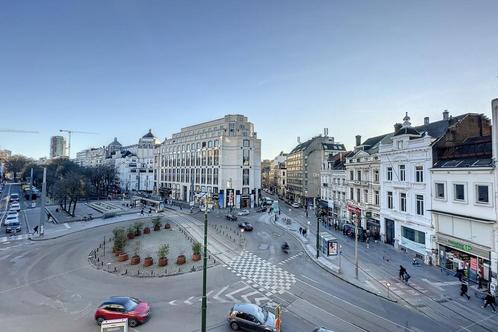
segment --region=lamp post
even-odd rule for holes
[[[207,290],[207,252],[208,254],[207,247],[208,223],[208,196],[206,193],[205,198],[204,224],[204,241],[203,274],[203,284],[202,303],[201,308],[202,312],[201,323],[201,332],[206,332],[206,328],[207,306],[207,298],[206,294]]]
[[[342,245],[339,245],[339,254],[338,252],[339,258],[339,272],[337,273],[341,274],[342,267],[341,266],[341,257],[342,249]]]
[[[319,256],[319,240],[320,222],[320,217],[321,213],[319,212],[320,210],[321,209],[317,207],[316,210],[316,248],[316,257],[318,260]]]
[[[358,216],[357,214],[353,214],[353,219],[355,227],[355,278],[358,279]]]

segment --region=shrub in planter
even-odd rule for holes
[[[140,255],[139,257],[141,246],[141,242],[137,240],[134,245],[133,250],[133,257],[132,255],[131,260],[130,264],[132,265],[135,265],[140,263]]]
[[[159,248],[157,252],[158,258],[159,256],[158,265],[161,266],[166,266],[168,263],[167,255],[169,254],[169,245],[167,244],[162,244]]]
[[[117,261],[119,262],[123,262],[128,260],[129,258],[127,253],[122,253],[118,256]]]
[[[171,226],[169,222],[166,222],[165,226],[163,227],[166,229],[171,229]]]
[[[144,267],[148,267],[152,265],[153,265],[153,258],[149,256],[145,258],[144,257],[144,261],[143,265]]]
[[[154,231],[159,231],[161,228],[161,220],[160,222],[161,218],[159,217],[155,217],[152,219],[153,227]]]
[[[144,234],[149,234],[150,232],[150,228],[149,227],[145,227],[143,231]]]
[[[134,226],[135,230],[135,231],[134,235],[136,236],[140,236],[142,232],[143,226],[144,228],[144,223],[142,222],[135,222],[133,226]]]
[[[197,241],[193,243],[192,248],[193,253],[192,258],[193,261],[199,261],[201,258],[201,253],[202,245],[198,242]]]
[[[186,263],[186,256],[182,254],[183,255],[179,255],[177,258],[176,263],[178,265],[182,265]]]
[[[127,238],[126,237],[124,228],[115,228],[113,231],[114,236],[113,251],[116,255],[116,256],[120,253],[121,253],[126,243]]]
[[[132,239],[134,239],[135,235],[135,228],[134,226],[130,226],[129,228],[128,226],[127,233],[127,238],[131,240]]]

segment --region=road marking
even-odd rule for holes
[[[174,301],[167,302],[171,305],[177,305],[175,304],[176,300],[172,300]]]
[[[64,226],[68,229],[72,228],[66,223],[64,223]]]
[[[195,297],[193,296],[190,297],[186,300],[184,302],[185,304],[192,305],[192,304],[191,300]]]
[[[310,278],[305,275],[301,274],[302,277],[314,282],[318,284],[320,284],[320,283],[311,278]]]
[[[259,294],[259,292],[258,291],[254,291],[252,292],[241,296],[241,297],[245,302],[250,303],[250,300],[248,298],[249,296],[253,296],[257,294]]]
[[[222,303],[226,303],[227,301],[223,300],[225,299],[220,298],[220,295],[227,289],[228,289],[229,286],[226,286],[224,287],[212,298]]]
[[[251,287],[247,285],[245,287],[238,289],[224,296],[226,296],[226,297],[231,299],[234,302],[238,302],[238,300],[232,296],[235,294],[241,292]]]

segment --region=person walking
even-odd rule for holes
[[[482,279],[480,271],[478,271],[477,275],[478,289],[482,289]]]
[[[403,281],[406,273],[407,273],[406,269],[401,265],[400,264],[399,275],[399,279]]]
[[[38,230],[39,226],[37,225],[32,229],[34,230],[33,234],[36,234],[34,233],[38,234]]]
[[[481,306],[481,308],[486,308],[489,304],[494,312],[496,313],[495,302],[495,297],[488,291],[484,300],[484,305]]]
[[[464,281],[461,283],[460,292],[460,296],[464,296],[465,295],[469,301],[470,297],[467,293],[468,291],[468,285],[466,281]]]

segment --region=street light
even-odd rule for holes
[[[316,212],[317,221],[316,226],[316,257],[318,260],[319,256],[319,234],[320,222],[320,218],[321,212],[320,214],[320,209],[317,205]]]
[[[355,227],[355,278],[358,279],[358,216],[357,214],[353,214],[353,219]]]
[[[204,223],[204,241],[203,274],[203,287],[202,302],[201,309],[202,313],[201,322],[201,331],[206,332],[206,327],[207,305],[207,294],[206,296],[207,288],[207,250],[208,220],[208,197],[207,192],[204,197],[205,199]]]

